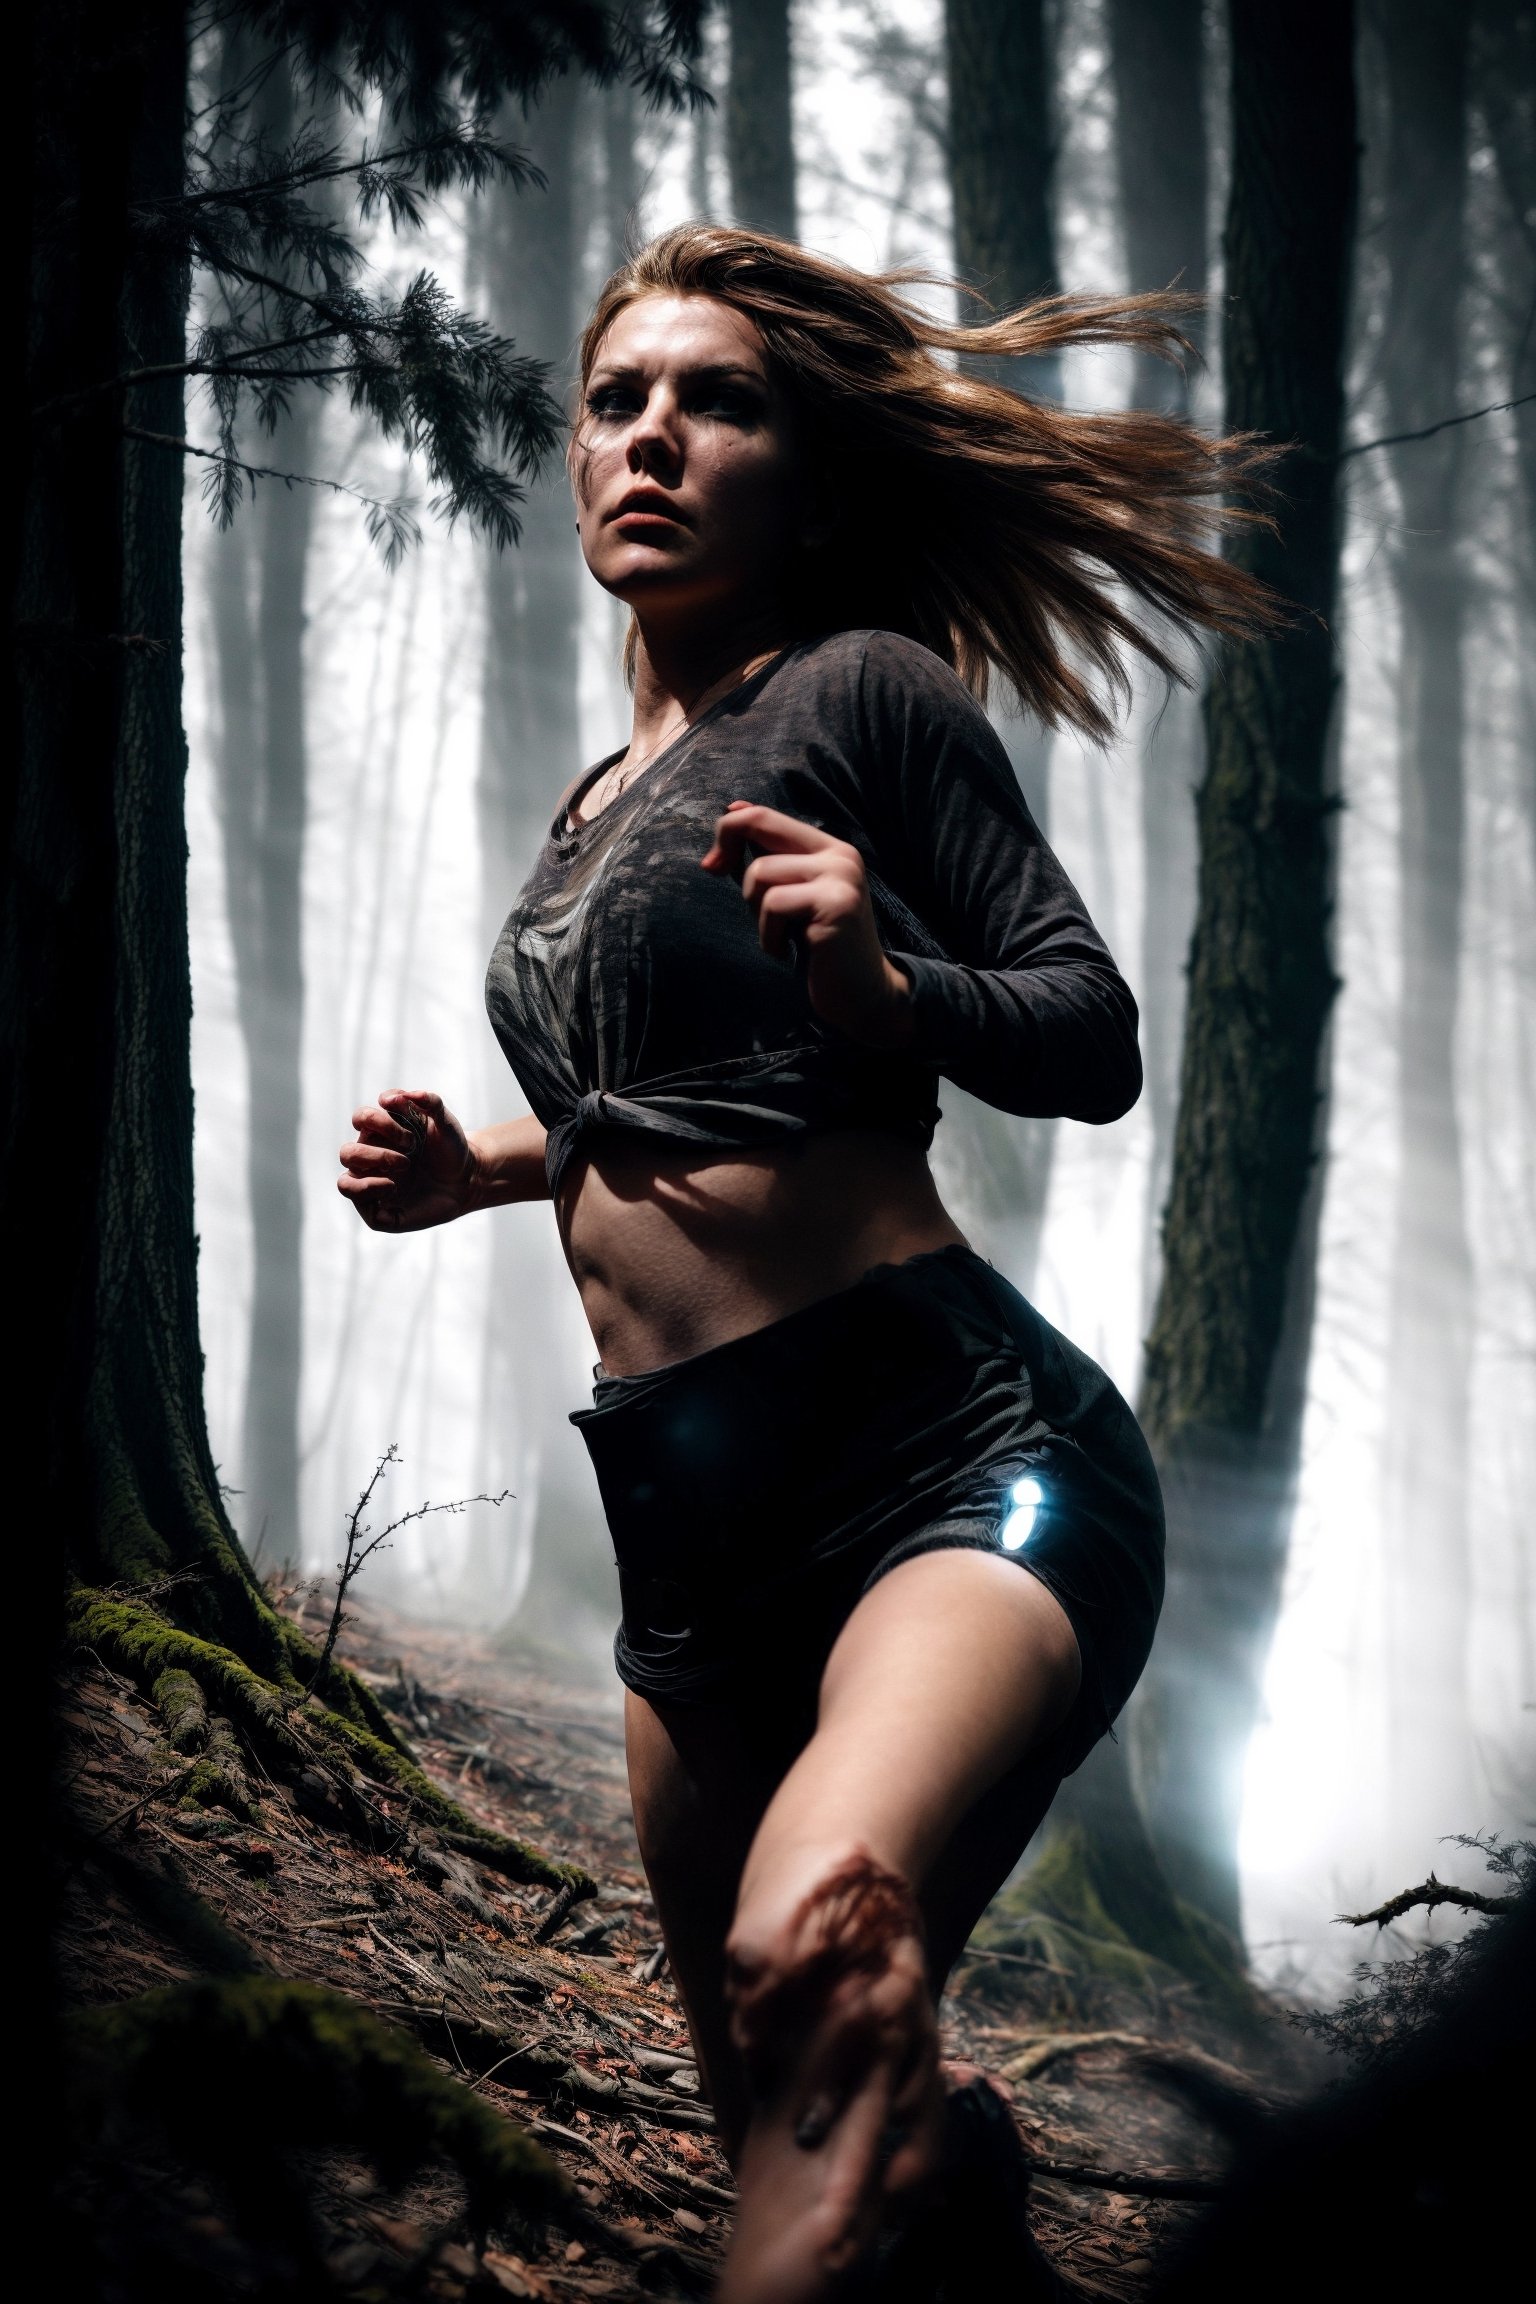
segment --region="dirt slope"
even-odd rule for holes
[[[521,1888],[465,1862],[447,1868],[361,1848],[306,1812],[300,1796],[268,1786],[246,1817],[178,1805],[179,1768],[151,1704],[89,1655],[79,1658],[65,1695],[67,1794],[86,1832],[66,1880],[62,1960],[67,1993],[86,2005],[120,2000],[197,1972],[194,1961],[115,1883],[104,1851],[120,1849],[191,1887],[276,1975],[320,1982],[361,2000],[540,2139],[595,2211],[585,2237],[528,2230],[476,2254],[458,2181],[445,2173],[386,2194],[359,2162],[314,2154],[303,2171],[323,2233],[330,2289],[339,2296],[599,2298],[706,2293],[726,2234],[732,2194],[665,1968],[628,1816],[617,1684],[597,1684],[466,1634],[425,1628],[365,1605],[346,1633],[345,1654],[395,1714],[429,1772],[480,1820],[587,1868],[599,1892],[558,1917],[549,1891]],[[1282,2031],[1226,2039],[1176,1986],[1118,2002],[1042,1963],[992,1954],[964,1966],[943,2010],[946,2047],[1002,2078],[1032,2156],[1070,2174],[1038,2180],[1036,2228],[1047,2250],[1092,2293],[1131,2298],[1144,2287],[1161,2244],[1196,2209],[1166,2191],[1199,2193],[1222,2168],[1220,2137],[1189,2109],[1180,2076],[1235,2104],[1248,2092],[1274,2096],[1297,2065]],[[153,2213],[176,2227],[192,2296],[277,2292],[209,2190],[149,2156],[119,2191],[101,2184],[85,2211],[101,2220]],[[1090,2181],[1095,2170],[1128,2174],[1135,2191]],[[321,1620],[322,1601],[311,1593],[288,1604]]]

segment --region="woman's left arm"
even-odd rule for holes
[[[880,870],[935,941],[929,949],[904,950],[899,931],[888,938],[911,987],[913,1026],[910,1047],[958,1085],[995,1107],[1018,1114],[1104,1123],[1120,1118],[1137,1101],[1142,1079],[1135,1000],[1061,864],[1035,824],[1000,738],[953,674],[922,652],[881,635],[868,650],[858,743],[849,764],[851,813],[868,834]]]

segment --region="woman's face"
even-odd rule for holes
[[[742,314],[712,297],[652,294],[624,307],[606,333],[585,388],[573,460],[584,558],[597,581],[645,618],[751,613],[774,604],[788,558],[813,526],[789,409],[771,376],[758,330]]]

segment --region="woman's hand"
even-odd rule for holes
[[[785,813],[746,802],[734,802],[717,824],[714,843],[701,861],[707,871],[739,878],[743,895],[755,911],[761,945],[772,957],[784,959],[792,936],[805,946],[807,994],[817,1015],[851,1039],[875,1048],[900,1048],[910,1040],[914,1027],[910,979],[886,957],[877,933],[863,860],[857,848]],[[743,870],[744,852],[749,844],[757,852]]]
[[[337,1186],[369,1228],[384,1232],[412,1232],[449,1221],[479,1206],[479,1162],[464,1128],[435,1092],[395,1090],[382,1092],[377,1104],[361,1107],[352,1115],[357,1139],[340,1147],[340,1161],[345,1172]]]

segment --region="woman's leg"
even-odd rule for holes
[[[792,1975],[797,1956],[795,1912],[849,1858],[865,1856],[916,1891],[928,1950],[921,2005],[936,1999],[971,1930],[1047,1809],[1056,1785],[1048,1734],[1070,1707],[1078,1679],[1077,1646],[1056,1601],[1016,1563],[976,1552],[942,1552],[905,1563],[876,1585],[846,1624],[823,1676],[819,1718],[744,1716],[725,1706],[654,1707],[631,1693],[626,1707],[630,1776],[640,1846],[725,2150],[740,2163],[757,2108],[760,2146],[745,2187],[776,2233],[784,2230],[783,2178],[808,2210],[829,2204],[823,2154],[784,2144],[754,2097],[727,2010],[725,1942],[740,1904],[736,1943],[742,1955]],[[897,2033],[921,2063],[931,2053],[911,1991],[897,1990]],[[854,2206],[867,2205],[869,2151],[846,2120],[837,2136],[853,2166]],[[901,2075],[866,2074],[864,2117],[886,2124],[881,2089],[899,2092]],[[748,2278],[754,2245],[745,2215],[732,2278]],[[815,2272],[816,2229],[796,2239],[796,2255]],[[924,2071],[905,2073],[922,2094]]]
[[[626,1742],[630,1789],[639,1845],[679,1996],[683,2004],[724,2149],[734,2162],[751,2115],[741,2058],[730,2037],[725,1991],[725,1945],[748,1852],[769,1803],[815,1724],[811,1709],[800,1719],[763,1720],[722,1705],[654,1705],[630,1690],[626,1698]]]
[[[752,2113],[739,2155],[742,2198],[721,2304],[790,2304],[819,2297],[874,2232],[884,2192],[921,2179],[936,2155],[940,2096],[932,2008],[947,1969],[1047,1805],[1055,1782],[1032,1761],[1071,1707],[1081,1675],[1076,1641],[1062,1608],[1041,1583],[996,1554],[947,1550],[903,1562],[863,1599],[842,1631],[824,1673],[817,1727],[766,1804],[743,1868],[728,1952],[736,2044],[743,2052]]]

